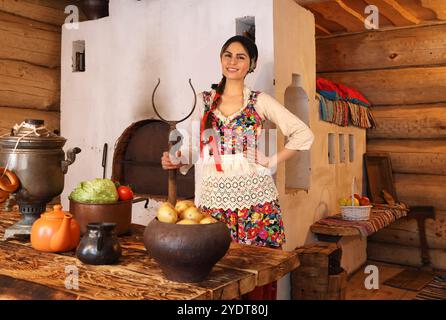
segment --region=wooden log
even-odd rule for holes
[[[410,266],[418,267],[422,266],[421,257],[421,253],[419,248],[386,243],[374,242],[368,242],[367,249],[368,261],[372,260],[396,264]],[[430,249],[429,254],[431,258],[432,267],[444,270],[446,269],[446,250],[442,249]]]
[[[28,108],[44,110],[59,110],[60,96],[60,70],[56,69],[51,69],[43,67],[32,65],[28,63],[8,60],[3,60],[0,60],[0,106]]]
[[[423,139],[417,140],[405,139],[407,140],[399,139],[371,139],[367,141],[367,152],[384,152],[407,153],[446,153],[446,144],[444,140],[436,139]]]
[[[398,173],[427,174],[434,175],[446,175],[446,149],[444,140],[395,140],[373,139],[368,141],[367,146],[367,152],[386,153],[390,156],[393,172]]]
[[[333,81],[349,86],[358,90],[364,94],[367,99],[374,105],[393,105],[412,104],[435,103],[446,102],[446,67],[422,67],[418,68],[410,68],[379,70],[374,70],[350,72],[318,73],[318,75]]]
[[[446,210],[446,176],[440,175],[402,174],[394,174],[395,184],[398,199],[405,202],[410,206],[432,206],[439,210]]]
[[[50,0],[2,0],[0,3],[0,10],[6,12],[52,25],[60,26],[64,23],[67,16],[64,11],[66,6],[72,4],[76,4],[77,1],[61,0],[54,1]]]
[[[415,219],[404,218],[406,219],[400,219],[389,226],[379,231],[368,238],[369,241],[396,244],[412,247],[420,247],[418,224]],[[436,215],[435,219],[426,219],[426,235],[428,247],[432,249],[446,249],[446,211],[438,211]]]
[[[387,106],[373,107],[372,111],[377,123],[377,127],[367,131],[368,138],[409,139],[429,139],[446,138],[446,103],[439,103],[441,104],[404,106]]]
[[[60,113],[58,112],[42,111],[30,109],[0,107],[0,135],[4,134],[9,133],[11,128],[16,124],[19,124],[26,119],[41,119],[45,121],[45,126],[51,131],[58,130],[60,133]]]
[[[61,42],[61,34],[60,30],[46,30],[38,27],[30,20],[6,14],[0,12],[0,59],[5,59],[16,60],[38,65],[52,68],[60,66]]]
[[[334,37],[317,39],[316,43],[317,61],[317,72],[325,72],[372,69],[434,65],[446,64],[446,39],[444,35],[446,32],[446,25],[440,25],[422,26],[410,28],[345,35]]]

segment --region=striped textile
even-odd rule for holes
[[[375,204],[371,211],[370,215],[370,219],[365,221],[353,221],[343,220],[341,214],[334,215],[317,221],[318,224],[337,227],[352,227],[357,228],[360,232],[362,236],[366,237],[389,225],[393,222],[403,217],[407,216],[408,209],[404,204],[393,206],[387,205]]]
[[[446,276],[442,275],[444,276],[436,276],[433,280],[432,282],[431,282],[418,293],[414,300],[446,300]]]

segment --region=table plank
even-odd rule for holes
[[[220,266],[230,266],[237,269],[252,272],[257,275],[257,286],[262,286],[277,280],[281,278],[288,273],[299,267],[299,260],[297,254],[294,252],[287,252],[282,250],[235,243],[231,243],[229,252],[216,264]]]
[[[29,243],[21,240],[9,240],[5,242],[0,242],[0,277],[11,277],[19,283],[26,280],[29,284],[40,285],[48,288],[47,296],[51,295],[51,290],[55,290],[67,298],[84,299],[223,299],[231,300],[252,291],[256,287],[272,282],[279,279],[299,266],[297,254],[280,250],[244,245],[233,243],[225,257],[214,267],[211,273],[203,282],[191,284],[177,283],[166,279],[157,264],[147,253],[143,243],[144,226],[132,225],[130,234],[120,237],[120,243],[123,250],[123,254],[118,263],[112,266],[93,266],[84,264],[77,259],[73,251],[61,254],[44,253],[34,250]],[[79,291],[74,292],[65,288],[64,282],[66,275],[64,269],[66,265],[75,265],[79,271]],[[5,229],[20,219],[18,212],[0,212],[0,238],[1,240]]]
[[[11,277],[5,276],[0,275],[0,300],[30,300],[34,299],[41,300],[79,300],[84,299],[74,293],[69,293],[60,291],[46,286],[23,280],[15,279]]]
[[[78,270],[78,276],[79,290],[75,290],[77,295],[89,299],[117,300],[122,299],[170,299],[174,300],[185,299],[189,300],[196,299],[211,299],[209,290],[197,288],[186,284],[173,282],[154,274],[142,274],[123,268],[118,265],[97,266],[85,265],[76,258],[57,254],[39,252],[29,247],[6,242],[0,242],[0,274],[44,285],[61,291],[70,293],[74,291],[66,288],[65,283],[67,275],[64,267],[75,266]]]

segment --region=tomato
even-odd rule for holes
[[[119,199],[119,200],[124,201],[133,199],[134,195],[132,190],[130,187],[126,186],[119,186],[117,190],[118,191]]]

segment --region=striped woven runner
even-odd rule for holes
[[[333,226],[352,227],[356,228],[360,231],[361,235],[365,237],[370,235],[387,226],[398,219],[406,216],[408,211],[405,206],[375,205],[371,210],[370,219],[365,221],[351,221],[342,219],[341,213],[339,214],[322,219],[318,221],[318,224],[323,224],[329,226]]]
[[[420,291],[414,299],[415,300],[446,300],[446,276],[442,275],[444,276],[436,276],[432,282],[430,283]]]

